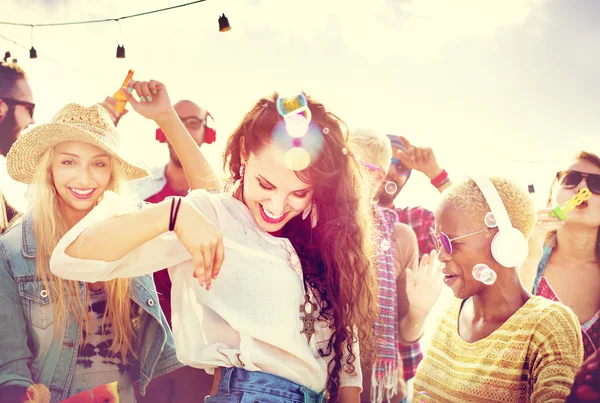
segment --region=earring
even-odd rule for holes
[[[302,216],[302,220],[305,220],[308,216],[310,213],[312,209],[313,205],[312,200],[311,203],[309,203],[303,211]]]
[[[245,165],[243,164],[241,164],[239,170],[240,179],[243,180],[244,175],[245,171]]]
[[[311,227],[314,228],[316,227],[318,220],[318,216],[316,203],[315,203],[311,201],[303,211],[302,216],[302,220],[305,220],[309,215],[310,213],[311,219]]]

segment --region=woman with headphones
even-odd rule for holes
[[[570,394],[575,376],[582,363],[583,352],[581,335],[577,318],[571,310],[563,305],[531,294],[522,286],[516,269],[526,257],[528,249],[526,240],[535,225],[535,214],[532,200],[516,184],[502,178],[474,177],[450,188],[445,192],[436,213],[436,229],[432,234],[440,253],[440,260],[445,263],[444,281],[458,299],[438,322],[430,348],[416,373],[414,401],[454,401],[535,402],[564,401]]]

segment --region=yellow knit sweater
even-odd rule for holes
[[[471,343],[465,342],[458,333],[458,316],[462,301],[458,300],[437,323],[431,346],[417,370],[414,388],[414,402],[532,402],[536,403],[563,402],[569,394],[575,375],[582,363],[583,351],[579,322],[573,312],[562,304],[541,297],[533,296],[499,328],[484,339]]]

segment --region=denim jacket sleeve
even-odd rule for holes
[[[29,366],[32,360],[33,356],[27,344],[28,337],[26,324],[18,285],[13,276],[5,246],[0,240],[0,324],[0,397],[5,397],[9,390],[20,390],[24,392],[33,382]]]

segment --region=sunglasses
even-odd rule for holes
[[[448,235],[443,232],[439,232],[439,236],[433,228],[430,228],[430,235],[432,240],[438,251],[443,247],[448,255],[452,255],[453,250],[452,245],[453,241],[468,237],[474,235],[483,233],[493,228],[488,228],[460,236],[450,239]]]
[[[204,126],[205,123],[204,120],[194,116],[189,116],[191,117],[180,117],[180,119],[183,123],[186,128],[190,129],[195,130],[199,129]]]
[[[28,109],[31,118],[33,119],[34,112],[35,108],[35,104],[33,103],[28,102],[14,99],[10,98],[6,98],[2,97],[1,100],[5,103],[10,106],[15,106],[19,105],[23,106]]]
[[[401,176],[409,176],[412,170],[406,167],[402,164],[402,163],[399,158],[392,157],[391,162],[391,164],[395,166],[397,168],[398,172]],[[396,147],[406,153],[407,151],[406,147],[400,143],[398,142],[393,142],[391,146]]]
[[[586,179],[587,187],[593,194],[600,195],[600,174],[595,174],[585,173],[577,171],[562,171],[557,173],[557,180],[559,184],[562,188],[569,189],[574,188],[579,185],[584,178]]]

